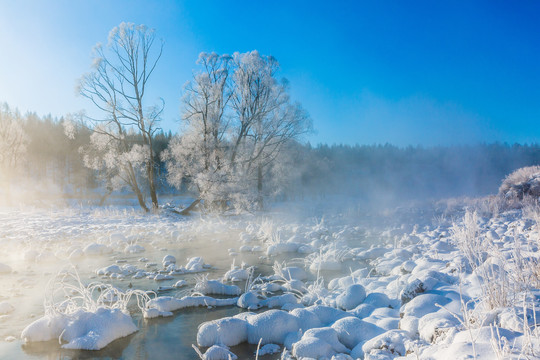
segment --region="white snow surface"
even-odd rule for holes
[[[84,282],[97,275],[99,280],[137,287],[149,278],[160,282],[162,291],[178,292],[175,296],[155,296],[144,305],[143,317],[177,316],[174,312],[191,307],[201,307],[234,306],[255,311],[196,324],[198,346],[208,347],[206,358],[219,358],[235,351],[227,348],[244,343],[268,345],[267,349],[284,348],[291,358],[367,359],[420,358],[432,359],[473,358],[475,352],[479,359],[534,357],[540,350],[540,330],[536,316],[540,307],[540,282],[532,267],[516,268],[522,264],[540,264],[539,228],[533,210],[513,209],[494,213],[479,209],[473,225],[465,215],[464,206],[446,204],[444,208],[402,209],[387,214],[383,225],[367,225],[361,216],[345,215],[267,220],[251,215],[241,215],[217,221],[189,219],[177,223],[158,214],[133,216],[127,221],[125,213],[84,212],[76,209],[52,214],[48,219],[39,218],[39,213],[3,213],[0,225],[0,247],[10,250],[9,256],[0,259],[0,276],[11,281],[0,305],[0,315],[7,321],[24,307],[18,305],[17,289],[35,288],[41,294],[38,284],[45,282],[55,263],[82,263],[92,261],[92,267],[83,276]],[[69,315],[44,315],[22,330],[21,338],[29,342],[61,339],[62,347],[95,350],[137,330],[130,315],[119,310],[101,308],[94,311],[79,310]],[[174,248],[178,241],[187,249],[200,232],[208,235],[209,243],[191,252]],[[228,248],[243,249],[237,257],[250,256],[251,263],[231,267]],[[205,280],[197,287],[189,274],[204,271],[223,280]],[[145,265],[125,249],[136,245],[145,248]],[[280,272],[268,270],[268,263],[286,258]],[[235,234],[222,246],[219,242],[224,228]],[[209,295],[223,295],[223,299],[207,296],[182,296],[194,290]],[[221,257],[227,259],[214,269],[205,264],[203,257],[213,265]],[[213,256],[201,249],[217,247],[223,250]],[[257,279],[259,267],[265,261],[267,272]],[[502,296],[489,299],[486,289]],[[497,287],[505,278],[512,287]],[[180,266],[176,260],[187,257],[186,266]],[[251,251],[255,246],[267,251],[255,254]],[[35,240],[23,234],[38,234]],[[155,290],[157,286],[151,285],[143,290]],[[475,247],[469,254],[466,245]],[[175,290],[181,284],[186,290]]]

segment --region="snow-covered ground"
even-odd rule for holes
[[[489,201],[449,201],[382,212],[354,208],[324,211],[316,204],[302,204],[294,214],[277,209],[269,213],[181,218],[164,213],[147,215],[128,207],[41,209],[0,209],[0,355],[8,358],[61,356],[80,348],[95,351],[97,357],[121,357],[159,353],[160,358],[177,358],[179,350],[189,358],[201,356],[206,359],[254,358],[258,347],[261,359],[391,359],[540,358],[540,313],[540,267],[538,221],[540,212],[536,207],[499,212]]]

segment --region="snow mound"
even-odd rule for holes
[[[214,345],[207,350],[203,356],[202,360],[236,360],[238,357],[227,348],[222,346]]]
[[[265,312],[251,316],[247,318],[248,324],[247,330],[248,332],[248,342],[252,344],[257,344],[261,338],[262,339],[261,344],[265,344],[274,343],[283,344],[288,333],[298,331],[298,321],[296,317],[282,310],[270,310]]]
[[[243,292],[238,286],[234,285],[227,285],[220,282],[216,280],[208,280],[205,278],[195,284],[194,290],[201,293],[206,295],[210,294],[221,295],[239,295]]]
[[[95,312],[81,310],[69,315],[61,314],[43,317],[35,321],[29,325],[22,331],[21,338],[26,342],[37,342],[58,339],[63,343],[62,348],[69,349],[94,350],[100,350],[116,339],[130,335],[138,330],[131,318],[130,315],[119,309],[98,308]]]
[[[532,166],[528,167],[524,167],[516,170],[507,176],[503,181],[499,189],[499,195],[508,200],[521,200],[525,197],[530,196],[537,199],[540,195],[540,166]]]
[[[234,346],[246,341],[247,341],[247,321],[233,317],[229,317],[203,323],[199,327],[197,334],[197,345],[207,347],[217,344],[220,344],[228,346]]]
[[[352,310],[360,304],[366,299],[366,292],[363,286],[359,284],[353,284],[346,288],[346,290],[336,298],[336,303],[339,308],[346,310]]]

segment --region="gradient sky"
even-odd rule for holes
[[[145,24],[155,29],[165,43],[163,57],[151,83],[150,100],[163,97],[167,103],[161,127],[175,132],[179,125],[182,87],[191,77],[200,51],[224,53],[243,52],[256,49],[263,54],[273,54],[281,63],[281,75],[289,79],[293,98],[301,102],[311,115],[317,132],[307,139],[313,142],[360,144],[389,143],[400,145],[439,145],[502,141],[523,143],[540,142],[540,1],[341,1],[148,1],[50,1],[0,0],[0,99],[24,112],[29,110],[57,116],[91,107],[89,103],[75,94],[76,79],[90,70],[92,47],[98,42],[106,42],[109,30],[123,21]]]

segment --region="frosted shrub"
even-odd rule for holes
[[[486,309],[490,309],[508,306],[511,293],[511,285],[504,264],[498,265],[493,263],[493,261],[486,261],[491,254],[494,258],[498,258],[497,250],[489,239],[480,236],[479,218],[476,212],[466,211],[461,225],[454,223],[451,230],[455,242],[460,250],[467,260],[472,272],[478,276],[482,291],[482,297],[481,301]]]
[[[508,175],[503,181],[499,189],[499,195],[512,203],[509,205],[519,206],[519,202],[529,197],[537,200],[540,195],[540,166],[531,166],[529,167],[524,167],[517,170]]]
[[[474,212],[467,211],[464,216],[462,224],[453,223],[451,230],[454,240],[461,251],[464,254],[473,270],[485,261],[486,252],[488,248],[486,242],[480,238],[480,228],[478,224],[478,216],[476,211]]]
[[[138,307],[141,311],[146,308],[146,303],[150,300],[150,296],[146,292],[139,290],[131,290],[123,291],[109,284],[99,283],[95,282],[85,286],[81,281],[77,273],[69,272],[62,272],[55,277],[49,284],[46,298],[44,302],[45,314],[51,316],[60,314],[65,315],[73,314],[80,310],[91,312],[96,312],[99,308],[116,309],[127,311],[128,305],[131,299],[135,299]]]

